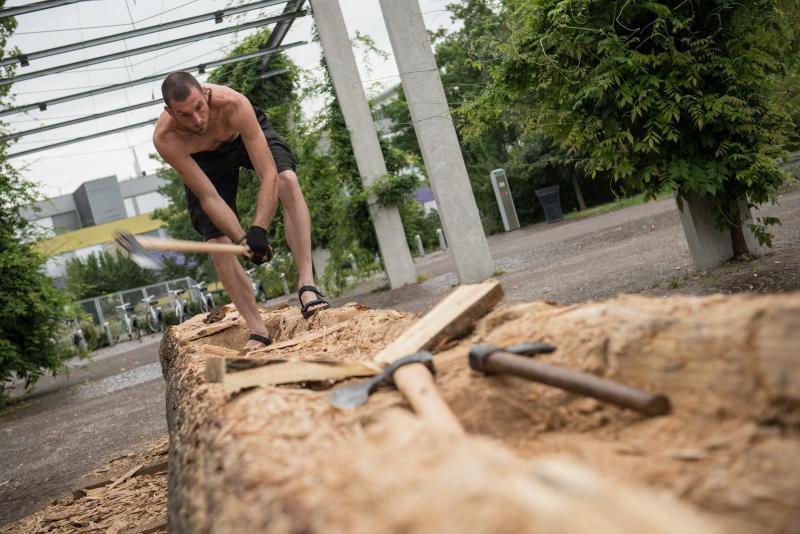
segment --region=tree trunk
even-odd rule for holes
[[[437,387],[469,434],[461,439],[442,435],[411,414],[401,395],[388,387],[379,389],[362,408],[339,412],[328,403],[329,390],[297,386],[258,388],[227,397],[221,385],[207,383],[203,377],[205,357],[240,348],[248,336],[242,320],[226,329],[195,340],[202,315],[166,332],[160,354],[167,386],[167,414],[170,439],[168,526],[174,532],[574,532],[788,532],[800,524],[800,360],[800,294],[776,296],[733,296],[653,298],[625,296],[610,301],[563,307],[543,302],[502,307],[480,321],[471,337],[436,354]],[[478,341],[503,346],[527,341],[547,341],[558,346],[556,353],[536,357],[550,363],[588,372],[671,397],[674,414],[651,419],[553,388],[512,377],[479,375],[468,368],[467,351]],[[303,321],[295,307],[261,314],[275,342],[302,338],[308,341],[281,349],[277,357],[289,359],[367,360],[405,332],[417,318],[411,314],[346,305]]]
[[[576,196],[581,212],[587,209],[586,203],[585,203],[580,186],[577,179],[574,174],[570,174],[570,179],[573,187],[575,191]]]
[[[740,257],[750,253],[743,231],[741,224],[731,225],[730,230],[731,240],[734,257]]]

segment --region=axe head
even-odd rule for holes
[[[117,233],[114,241],[129,253],[130,257],[136,264],[145,269],[158,270],[164,267],[160,259],[150,252],[144,249],[135,236],[129,233]]]

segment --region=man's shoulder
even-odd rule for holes
[[[159,118],[156,124],[152,139],[155,146],[160,152],[165,150],[171,152],[180,152],[183,146],[184,142],[183,136],[175,129],[168,114],[163,113]]]
[[[212,90],[212,105],[216,104],[217,106],[224,107],[237,107],[245,103],[249,104],[249,99],[241,93],[229,87],[215,84],[203,84],[206,87]]]

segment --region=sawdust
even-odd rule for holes
[[[143,534],[166,531],[167,475],[160,467],[167,457],[168,440],[166,436],[142,446],[138,452],[128,454],[114,459],[106,465],[84,476],[86,486],[100,485],[91,489],[76,488],[72,495],[59,498],[34,514],[1,528],[0,533],[29,534],[46,532],[61,533]],[[147,468],[155,465],[160,469],[149,469],[157,472],[149,474],[135,474],[135,469]]]

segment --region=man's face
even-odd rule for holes
[[[207,96],[204,91],[193,88],[187,98],[180,102],[174,101],[170,101],[167,110],[177,122],[187,129],[197,134],[203,134],[207,132],[209,127],[209,108]]]

